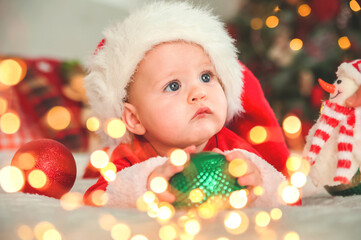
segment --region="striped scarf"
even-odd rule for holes
[[[350,172],[351,162],[353,159],[352,150],[353,152],[355,119],[355,109],[336,104],[326,100],[321,116],[317,122],[317,129],[312,140],[310,149],[308,153],[307,158],[312,166],[314,164],[317,157],[323,146],[330,137],[331,134],[338,125],[340,125],[339,134],[338,139],[337,137],[338,157],[336,175],[333,180],[336,182],[340,182],[345,184],[350,183],[353,173]]]

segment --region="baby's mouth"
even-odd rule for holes
[[[212,113],[212,111],[207,107],[202,107],[200,108],[199,108],[192,118],[193,119],[197,118],[198,117],[203,117],[207,115]]]
[[[336,95],[335,96],[330,98],[330,99],[334,99],[335,98],[340,94],[343,92],[338,91]]]

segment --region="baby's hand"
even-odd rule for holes
[[[225,156],[228,161],[231,161],[235,159],[242,159],[246,162],[247,166],[247,170],[245,174],[237,179],[240,186],[247,186],[247,190],[249,190],[248,201],[249,203],[254,201],[256,199],[256,195],[253,192],[254,187],[263,185],[262,184],[262,178],[260,172],[258,168],[253,162],[248,159],[239,151],[234,151],[232,152],[225,155]],[[216,148],[211,151],[213,151],[221,154],[225,154],[222,151],[217,148]]]
[[[168,159],[164,164],[160,166],[153,170],[153,172],[149,175],[147,185],[148,190],[150,190],[150,184],[152,180],[156,177],[161,177],[168,181],[175,174],[184,170],[184,165],[180,166],[176,166],[171,163]],[[175,201],[175,196],[172,194],[167,190],[165,192],[159,193],[155,193],[160,201],[171,202]],[[188,162],[190,158],[190,154],[195,152],[195,146],[191,146],[184,149],[183,149],[187,154],[187,160]]]

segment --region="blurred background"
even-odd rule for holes
[[[102,124],[91,116],[82,84],[85,73],[83,64],[94,51],[102,37],[101,32],[107,26],[126,17],[131,10],[149,1],[145,0],[61,0],[0,0],[0,149],[17,149],[22,144],[32,139],[42,137],[53,138],[63,143],[73,151],[89,151],[99,147],[99,141],[94,133]],[[343,62],[361,58],[361,0],[289,0],[281,1],[259,0],[192,0],[197,5],[205,5],[213,8],[215,13],[225,22],[232,37],[236,39],[240,60],[249,67],[259,80],[266,96],[284,130],[288,146],[291,150],[302,151],[305,137],[318,116],[322,101],[328,97],[317,83],[318,77],[331,83],[335,80],[337,67]],[[256,143],[266,140],[259,134],[252,139]]]

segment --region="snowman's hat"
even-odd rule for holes
[[[336,74],[338,78],[343,77],[354,79],[357,85],[361,85],[361,59],[359,59],[349,62],[345,62],[343,63],[339,66],[337,71]]]

